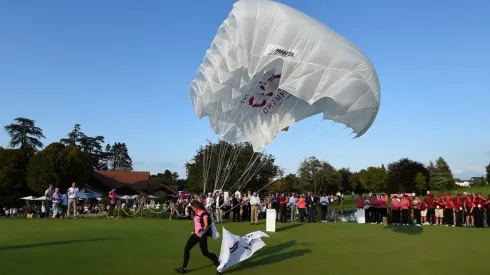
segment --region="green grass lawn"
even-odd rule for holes
[[[489,254],[488,245],[489,229],[450,228],[444,227],[388,227],[380,225],[340,223],[316,224],[278,224],[279,230],[264,240],[268,245],[250,259],[229,269],[225,274],[270,274],[304,274],[308,267],[309,274],[351,274],[355,272],[365,275],[396,271],[397,275],[406,274],[486,274],[485,264]],[[184,245],[193,227],[186,221],[172,221],[157,219],[125,219],[119,220],[95,219],[62,220],[22,219],[0,219],[0,266],[2,274],[44,274],[48,275],[69,274],[174,274],[173,268],[181,265]],[[189,274],[215,274],[215,268],[209,265],[208,260],[200,255],[200,251],[197,246],[192,253],[189,268],[195,270]],[[256,226],[241,224],[224,224],[232,233],[240,235],[256,230],[265,230],[264,224]],[[210,250],[218,254],[222,239],[218,241],[210,240]]]

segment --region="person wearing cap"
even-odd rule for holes
[[[415,224],[421,224],[421,211],[420,209],[421,201],[418,195],[416,195],[413,200],[412,202],[413,216],[413,220]]]
[[[376,224],[378,219],[378,200],[376,194],[372,194],[374,195],[370,198],[370,218],[371,224]]]
[[[426,225],[427,223],[427,219],[428,205],[425,203],[426,202],[421,200],[420,203],[420,207],[421,217],[420,224],[422,225]]]
[[[455,219],[455,223],[456,227],[461,227],[463,223],[463,207],[461,198],[461,194],[457,194],[455,198],[453,198],[454,212]]]
[[[407,195],[405,194],[404,193],[403,198],[401,201],[402,222],[403,225],[408,225],[409,223],[409,216],[410,200],[409,200]]]
[[[395,225],[399,225],[400,223],[400,216],[401,202],[397,195],[395,194],[393,198],[391,203],[392,219],[392,224]]]
[[[434,198],[432,193],[429,192],[431,191],[427,191],[427,195],[424,199],[424,202],[427,206],[427,213],[426,224],[431,224],[432,226],[435,222],[435,211]]]
[[[435,224],[438,225],[443,225],[444,213],[444,206],[445,204],[442,193],[437,200],[434,200],[435,208]]]
[[[383,218],[387,217],[388,199],[388,198],[383,192],[379,199],[379,211],[378,222],[381,224],[383,224]]]
[[[474,224],[474,200],[472,195],[468,195],[465,201],[464,202],[464,210],[466,218],[466,226],[468,227],[472,227]]]
[[[453,198],[452,198],[450,193],[448,193],[445,200],[445,222],[446,226],[452,226],[454,227],[454,210]]]
[[[475,214],[474,212],[475,220],[475,227],[478,228],[483,228],[484,226],[484,205],[486,201],[482,197],[482,192],[478,193],[475,199]]]

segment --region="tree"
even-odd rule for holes
[[[427,187],[427,178],[420,172],[416,174],[415,181],[414,179],[417,188],[420,192],[420,195],[423,195],[422,190],[425,190]]]
[[[60,143],[52,143],[33,157],[30,162],[27,171],[27,182],[32,191],[42,194],[49,184],[52,184],[63,192],[69,188],[72,182],[76,182],[79,187],[84,186],[87,182],[91,175],[92,170],[90,166],[87,154],[76,147],[70,146],[66,146]]]
[[[352,181],[351,181],[353,173],[351,172],[349,168],[342,168],[338,170],[338,171],[341,181],[341,189],[344,191],[355,191],[355,190],[357,186],[353,186]]]
[[[471,187],[485,187],[487,184],[486,180],[485,182],[485,178],[484,176],[480,176],[482,177],[475,178],[472,184],[471,183]]]
[[[387,186],[387,172],[384,166],[379,167],[369,167],[360,171],[359,173],[360,181],[363,187],[367,190],[375,192],[385,191]]]
[[[336,191],[340,190],[341,184],[341,179],[336,169],[327,162],[318,160],[316,157],[311,157],[302,161],[298,169],[299,178],[304,182],[308,184],[307,188],[315,194],[322,192],[331,191]]]
[[[94,169],[99,170],[107,170],[107,165],[105,159],[107,154],[103,151],[104,137],[102,136],[91,137],[82,135],[80,142],[80,146],[83,152],[86,152],[89,159],[90,166]],[[125,153],[127,155],[127,147]],[[128,157],[130,162],[132,160]]]
[[[455,181],[453,177],[452,173],[448,165],[444,159],[441,157],[436,160],[435,164],[431,162],[429,163],[430,179],[430,187],[435,190],[451,190],[455,188]]]
[[[254,152],[250,143],[241,143],[232,145],[223,141],[216,143],[211,142],[199,148],[193,158],[185,164],[188,182],[188,187],[191,192],[204,192],[212,191],[216,188],[222,188],[227,191],[232,192],[245,188],[257,191],[268,185],[271,181],[279,175],[280,168],[274,164],[275,158],[269,154]]]
[[[489,165],[486,166],[486,182],[490,184],[490,162]]]
[[[414,181],[417,173],[421,173],[427,178],[429,177],[429,173],[422,163],[408,159],[409,158],[403,158],[398,161],[390,163],[387,170],[388,182],[387,191],[392,192],[411,192],[417,189]]]
[[[67,138],[62,138],[59,142],[67,146],[79,146],[81,141],[82,137],[85,136],[81,131],[81,125],[79,124],[75,124],[73,129],[69,134],[68,132]]]
[[[29,191],[26,180],[26,176],[27,166],[29,162],[29,157],[20,149],[0,149],[0,205],[4,206],[13,204],[17,202],[19,198],[28,195]]]
[[[4,130],[7,132],[11,139],[9,144],[11,148],[19,147],[27,152],[36,152],[43,147],[43,143],[39,140],[45,137],[41,128],[40,128],[35,125],[35,121],[24,117],[19,117],[14,119],[14,123],[11,124],[4,127]]]
[[[107,144],[106,149],[105,155],[106,153],[107,163],[108,169],[113,170],[129,169],[132,170],[132,160],[128,153],[128,149],[125,143],[116,142],[111,146]]]

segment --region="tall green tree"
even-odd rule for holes
[[[132,164],[132,160],[129,154],[127,146],[125,143],[116,142],[111,146],[106,146],[106,152],[105,152],[109,169],[111,170],[115,170],[128,169],[133,170]]]
[[[305,187],[316,194],[323,192],[334,192],[340,190],[341,184],[341,179],[339,174],[337,170],[331,165],[328,162],[319,160],[315,157],[311,157],[302,161],[298,169],[299,178],[304,182],[309,184]]]
[[[223,141],[216,143],[211,142],[199,148],[193,158],[185,164],[187,175],[189,190],[193,192],[210,192],[217,188],[223,187],[226,191],[234,192],[238,189],[244,189],[257,191],[268,185],[272,180],[278,176],[281,170],[278,166],[274,164],[275,158],[269,154],[254,152],[251,144],[247,143],[236,144],[232,145]]]
[[[357,186],[353,186],[352,181],[351,182],[353,173],[351,172],[349,168],[342,168],[338,170],[338,171],[341,181],[341,189],[344,191],[355,191],[355,190]]]
[[[26,152],[36,152],[43,147],[43,143],[39,140],[45,138],[42,129],[35,125],[35,121],[24,117],[19,117],[15,118],[13,123],[4,127],[4,129],[11,138],[9,145],[12,148],[16,148],[18,147]]]
[[[417,188],[420,192],[421,197],[423,195],[422,190],[426,190],[427,188],[427,178],[420,172],[416,174],[416,176],[414,180]]]
[[[392,192],[411,192],[417,189],[415,182],[415,178],[417,173],[422,173],[428,179],[429,173],[422,163],[408,159],[409,158],[403,158],[398,161],[390,163],[387,168],[388,182],[387,191]]]
[[[490,162],[489,165],[486,166],[486,181],[489,185],[490,183]]]
[[[430,179],[430,187],[435,190],[451,190],[455,188],[455,181],[449,166],[445,160],[441,156],[433,163],[429,163]]]
[[[22,149],[0,149],[0,206],[8,206],[17,203],[19,198],[29,195],[30,191],[26,181],[27,167],[29,162],[29,158]]]
[[[66,138],[64,138],[60,139],[60,143],[61,143],[67,146],[75,146],[73,147],[79,146],[82,139],[85,135],[81,131],[81,125],[79,124],[75,124],[74,127],[70,133],[69,132]]]
[[[82,150],[88,155],[89,161],[91,167],[96,170],[107,170],[106,161],[103,160],[106,158],[103,148],[104,142],[104,137],[102,136],[91,137],[83,135],[80,141],[80,146]],[[127,147],[125,152],[127,154]]]
[[[92,170],[90,166],[87,154],[81,151],[78,147],[66,146],[60,143],[52,143],[34,156],[30,162],[27,171],[27,182],[31,190],[41,195],[50,184],[60,188],[62,192],[68,189],[71,185],[71,183],[75,181],[79,187],[83,187],[91,176]]]
[[[387,172],[384,166],[379,167],[369,167],[366,169],[361,170],[359,174],[362,185],[365,189],[371,191],[376,192],[385,191],[387,187]]]

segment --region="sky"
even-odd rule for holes
[[[196,150],[211,134],[207,121],[198,121],[188,97],[188,87],[219,26],[228,15],[235,1],[227,0],[216,1],[112,0],[96,1],[25,0],[0,2],[0,124],[2,128],[16,117],[23,116],[33,119],[45,131],[45,145],[65,137],[77,122],[88,136],[103,135],[110,144],[117,141],[127,143],[135,169],[157,173],[169,169],[185,177],[184,163],[192,158]],[[322,22],[359,46],[375,66],[381,84],[381,105],[376,121],[365,135],[355,140],[342,125],[334,125],[317,117],[304,121],[282,133],[267,147],[266,152],[276,156],[276,162],[289,173],[295,173],[299,164],[305,157],[314,156],[329,161],[335,168],[348,167],[354,171],[370,166],[385,164],[406,157],[425,163],[441,156],[446,159],[455,175],[461,178],[483,175],[485,166],[490,162],[490,130],[488,126],[490,95],[490,51],[490,1],[477,0],[465,5],[458,1],[431,0],[393,1],[290,0],[282,2]],[[0,146],[8,146],[9,138],[3,130],[0,134]]]

